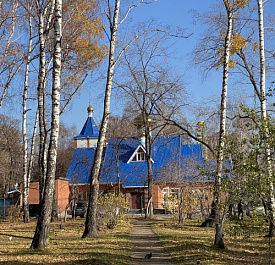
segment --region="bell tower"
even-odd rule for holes
[[[96,148],[97,146],[98,139],[99,135],[99,131],[95,122],[93,118],[93,108],[90,103],[88,109],[87,107],[88,117],[79,135],[74,137],[74,144],[75,148]]]

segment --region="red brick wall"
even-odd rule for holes
[[[57,205],[58,207],[60,212],[64,212],[67,205],[69,201],[70,192],[68,182],[70,180],[66,179],[56,179],[55,182],[55,188],[57,201]]]
[[[153,207],[154,209],[158,209],[163,208],[162,203],[163,205],[163,192],[158,185],[154,185],[153,188]]]
[[[39,182],[31,182],[29,188],[29,204],[39,204]]]
[[[63,212],[64,212],[65,208],[67,205],[69,201],[70,190],[69,189],[68,180],[66,179],[56,179],[55,182],[55,187],[57,202],[57,207],[58,205],[60,211]],[[32,182],[30,183],[29,192],[29,204],[39,204],[39,182]]]

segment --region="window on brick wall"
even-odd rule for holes
[[[169,196],[169,188],[163,188],[163,198],[168,198]]]
[[[171,188],[170,191],[170,196],[173,197],[179,198],[179,189],[177,188]]]
[[[78,195],[78,201],[88,201],[88,194],[89,196],[88,192],[84,191],[86,192],[79,192]]]

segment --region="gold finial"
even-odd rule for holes
[[[141,114],[137,116],[133,121],[134,125],[139,126],[144,126],[144,123],[142,115]],[[148,117],[147,120],[148,124],[150,125],[154,124],[154,119],[152,117]]]
[[[89,106],[87,109],[88,112],[93,112],[94,109],[93,108],[90,103]]]

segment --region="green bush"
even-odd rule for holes
[[[224,230],[226,234],[232,237],[239,237],[248,238],[253,235],[257,235],[262,234],[264,233],[267,226],[266,225],[266,219],[264,216],[258,215],[259,216],[247,217],[240,219],[240,220],[236,218],[234,219],[232,218],[227,228]]]

